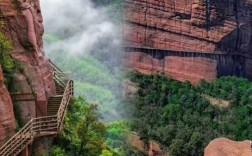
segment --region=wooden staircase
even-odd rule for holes
[[[57,85],[56,83],[56,91],[57,95],[63,95],[65,89],[63,89],[65,88],[60,85]]]
[[[50,97],[48,101],[47,108],[47,116],[49,116],[56,115],[60,106],[61,101],[63,97],[62,95],[57,95],[59,96]]]
[[[34,138],[43,136],[47,136],[51,135],[58,134],[62,128],[63,124],[64,115],[65,115],[68,104],[73,95],[73,81],[68,79],[66,75],[56,66],[50,61],[51,67],[51,71],[55,80],[57,95],[48,99],[47,110],[47,116],[43,117],[35,118],[32,119],[20,130],[0,148],[0,156],[16,156],[30,144],[33,142]]]

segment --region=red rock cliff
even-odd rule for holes
[[[46,112],[47,97],[55,94],[55,87],[52,76],[50,72],[50,68],[48,59],[45,56],[43,48],[42,36],[44,31],[42,23],[43,22],[41,14],[40,5],[39,0],[0,0],[0,20],[4,22],[4,26],[0,28],[0,31],[12,40],[13,44],[13,50],[11,53],[12,58],[17,62],[19,62],[20,70],[12,73],[13,85],[12,83],[13,88],[12,92],[27,93],[36,92],[38,96],[37,110],[38,116],[43,116]],[[17,102],[15,106],[19,107],[18,114],[21,119],[22,125],[31,119],[29,118],[35,117],[35,102]],[[0,121],[9,115],[9,111],[2,110],[0,114]],[[5,105],[12,109],[12,105],[11,101],[6,101]],[[13,121],[13,118],[9,121]],[[1,139],[0,144],[1,146]]]
[[[14,128],[15,130],[15,120],[11,98],[7,89],[4,83],[4,79],[1,67],[0,65],[0,146],[10,137],[15,133]]]
[[[231,75],[243,76],[252,78],[251,67],[252,62],[251,58],[252,54],[250,50],[252,45],[251,8],[251,2],[248,0],[225,0],[221,1],[217,0],[208,1],[204,0],[125,0],[124,19],[124,37],[125,45],[132,48],[126,50],[125,57],[126,67],[133,68],[143,73],[148,74],[155,72],[161,72],[178,80],[196,82],[200,79],[213,80],[216,76]]]

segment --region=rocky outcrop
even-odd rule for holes
[[[4,79],[1,67],[0,65],[0,146],[2,146],[4,142],[6,142],[8,138],[10,138],[15,132],[15,120],[11,98],[7,89],[4,83]]]
[[[47,97],[55,94],[55,86],[53,80],[52,74],[50,72],[50,68],[48,59],[45,56],[43,48],[42,36],[44,31],[42,23],[43,22],[40,8],[40,4],[39,0],[1,0],[0,7],[0,20],[5,24],[0,29],[0,31],[10,38],[13,42],[13,49],[14,49],[11,53],[12,58],[17,62],[19,67],[16,67],[20,70],[13,73],[13,86],[14,90],[11,92],[26,93],[37,93],[38,100],[37,105],[38,116],[43,116],[46,112]],[[35,103],[30,103],[18,102],[17,105],[20,108],[19,113],[21,114],[21,118],[24,123],[31,118],[35,116],[35,109],[34,107]]]
[[[122,94],[124,98],[130,99],[134,99],[137,93],[138,89],[138,88],[137,84],[134,83],[127,79],[123,81],[122,84],[122,88],[121,86],[122,92]]]
[[[225,0],[221,1],[215,0],[208,1],[204,0],[175,0],[171,1],[157,0],[134,0],[125,2],[124,17],[124,42],[127,47],[136,47],[145,49],[144,51],[138,49],[127,51],[125,62],[127,67],[135,69],[143,73],[161,72],[178,80],[183,81],[188,80],[194,83],[203,78],[207,80],[211,80],[218,76],[231,75],[244,76],[252,79],[251,70],[250,72],[252,54],[249,49],[252,45],[251,6],[251,2],[248,0],[235,1],[237,0]],[[160,54],[158,49],[167,50]],[[157,55],[166,55],[160,59]],[[168,54],[172,51],[177,54]],[[222,58],[227,56],[227,60]],[[133,61],[128,59],[133,57]],[[199,54],[203,54],[200,56],[195,56]],[[193,57],[188,57],[190,55]]]
[[[248,156],[252,155],[252,150],[250,145],[250,141],[247,140],[247,141],[238,142],[234,141],[224,138],[219,138],[210,142],[206,148],[205,148],[204,152],[204,156]]]
[[[149,156],[169,156],[169,153],[164,151],[161,147],[157,142],[152,140],[148,141],[148,145],[145,145],[144,141],[140,139],[142,138],[136,133],[130,133],[129,135],[128,133],[128,137],[127,140],[129,144],[138,150],[144,153]]]

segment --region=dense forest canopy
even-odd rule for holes
[[[239,140],[252,139],[252,97],[252,83],[246,79],[234,77],[223,77],[211,82],[202,81],[199,85],[195,86],[192,85],[188,82],[180,82],[170,79],[163,75],[156,75],[146,76],[136,73],[130,75],[131,80],[139,84],[139,90],[136,98],[134,102],[136,107],[134,115],[135,119],[133,122],[133,130],[137,131],[146,142],[151,139],[156,140],[164,146],[162,147],[172,155],[177,156],[190,156],[202,155],[204,149],[209,142],[214,139],[220,137],[226,137],[235,140]],[[227,107],[222,107],[221,102],[227,102]],[[219,101],[216,106],[213,100]]]

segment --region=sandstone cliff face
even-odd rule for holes
[[[42,116],[46,114],[46,110],[47,98],[49,96],[55,95],[55,87],[50,69],[49,62],[44,53],[43,46],[42,37],[44,30],[43,31],[42,19],[39,0],[0,0],[0,21],[4,22],[4,26],[0,28],[0,31],[10,38],[13,43],[13,50],[11,53],[12,58],[17,62],[19,62],[19,66],[20,70],[12,74],[13,84],[12,83],[13,88],[12,92],[23,93],[29,93],[36,92],[38,100],[37,104],[38,116]],[[22,116],[18,117],[21,118],[23,124],[27,122],[30,118],[35,117],[35,102],[17,102],[15,106],[19,107],[18,113]],[[5,118],[9,111],[3,111],[0,115],[0,121]],[[10,105],[11,109],[11,102],[5,105]]]
[[[224,138],[219,138],[210,142],[206,148],[205,148],[204,152],[204,156],[251,156],[252,154],[252,150],[250,147],[250,141],[237,142]]]
[[[11,98],[7,89],[4,83],[4,79],[1,67],[0,65],[0,146],[10,137],[14,134],[15,126],[15,120]]]
[[[192,82],[196,82],[202,78],[211,80],[217,76],[230,75],[244,76],[252,79],[252,75],[250,70],[252,53],[250,50],[252,45],[251,4],[249,0],[225,0],[221,1],[215,0],[208,1],[204,0],[129,0],[125,1],[124,20],[124,40],[126,46],[135,47],[139,47],[134,49],[126,50],[126,67],[133,68],[145,73],[161,72],[176,79],[183,81],[188,80]],[[127,59],[134,56],[132,61]],[[157,49],[163,49],[162,53]],[[156,56],[164,55],[160,58]],[[139,50],[140,47],[145,50]],[[170,52],[178,52],[172,54]]]

